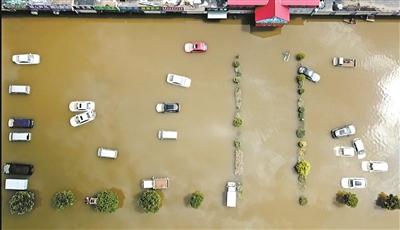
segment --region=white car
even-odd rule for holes
[[[355,149],[353,147],[349,147],[342,146],[338,147],[335,147],[335,151],[337,156],[348,157],[353,157],[355,154]]]
[[[29,95],[30,93],[30,86],[28,85],[9,85],[9,94],[24,94]]]
[[[367,182],[365,178],[342,178],[341,181],[341,186],[344,188],[352,189],[365,188],[367,184]]]
[[[96,115],[97,114],[93,111],[89,111],[79,114],[76,115],[71,118],[70,121],[71,126],[76,127],[89,122],[95,119]]]
[[[358,158],[358,159],[362,159],[365,158],[366,154],[363,142],[362,141],[360,138],[355,138],[353,141],[353,145],[357,154]]]
[[[298,69],[298,73],[300,74],[304,74],[307,79],[315,83],[319,82],[320,80],[320,75],[314,71],[310,68],[305,66],[300,66]]]
[[[163,113],[167,112],[172,113],[176,113],[180,111],[180,104],[178,103],[160,103],[156,105],[156,111],[159,113]]]
[[[77,112],[95,110],[95,102],[91,101],[72,101],[71,103],[70,101],[69,107],[70,111],[75,112]]]
[[[361,167],[363,171],[374,172],[384,172],[388,171],[388,166],[387,162],[381,161],[362,161],[361,166]]]
[[[189,88],[191,84],[191,79],[187,78],[187,77],[174,74],[168,74],[166,79],[168,83],[175,85],[176,85],[184,87]]]
[[[356,133],[356,129],[354,125],[350,124],[351,125],[348,125],[331,130],[331,134],[333,138],[345,137],[347,136],[354,135]]]
[[[39,64],[40,62],[40,56],[38,54],[34,54],[28,53],[30,54],[23,54],[13,55],[12,57],[12,61],[17,64],[25,65],[34,64]]]

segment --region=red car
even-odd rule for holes
[[[190,43],[185,43],[184,48],[185,52],[189,53],[206,52],[207,50],[207,44],[204,42],[188,42]]]

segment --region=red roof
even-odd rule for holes
[[[287,6],[319,6],[320,0],[280,0],[281,2],[282,5]],[[275,0],[278,1],[280,1],[279,0]]]
[[[234,6],[252,6],[261,5],[265,5],[267,4],[269,0],[228,0],[227,5]],[[270,0],[272,1],[274,0]]]
[[[267,4],[267,5],[261,7],[257,7],[255,11],[255,19],[256,23],[264,21],[270,19],[279,19],[284,21],[289,22],[290,18],[289,8],[286,6],[282,6],[280,3],[281,0],[270,0]]]

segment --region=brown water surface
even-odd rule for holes
[[[8,211],[8,202],[11,192],[2,190],[2,225],[4,229],[133,228],[351,228],[399,229],[399,211],[385,211],[376,207],[374,201],[380,191],[399,194],[400,112],[400,75],[399,42],[400,24],[398,20],[384,20],[373,23],[360,22],[356,25],[347,25],[339,21],[314,20],[291,24],[279,30],[268,32],[255,30],[237,20],[208,23],[195,19],[48,18],[11,18],[2,18],[2,163],[10,161],[32,163],[36,169],[29,181],[29,188],[39,192],[40,203],[30,214],[23,216],[11,216]],[[298,51],[304,51],[308,57],[302,62],[320,73],[321,80],[319,84],[305,83],[306,136],[309,146],[305,158],[311,162],[312,168],[304,194],[308,197],[309,204],[303,208],[296,203],[300,192],[292,167],[296,160],[296,131],[297,126],[295,73],[297,64],[292,57]],[[389,162],[389,171],[385,173],[367,173],[360,170],[361,161],[355,158],[339,158],[334,155],[333,148],[340,145],[350,146],[353,137],[334,140],[329,135],[330,129],[352,122],[357,128],[356,136],[363,139],[367,152],[366,160],[383,160]],[[245,122],[242,128],[242,143],[244,154],[244,175],[238,178],[233,175],[233,142],[235,131],[231,124],[234,110],[231,62],[235,54],[240,54],[243,75],[242,79],[243,99],[242,114]],[[134,198],[140,191],[140,180],[153,176],[169,176],[170,188],[164,192],[164,205],[157,214],[144,214],[139,211]],[[357,208],[337,207],[334,203],[334,195],[340,188],[340,178],[349,176],[365,177],[368,181],[368,188],[354,191],[360,200]],[[97,213],[83,204],[83,197],[104,189],[112,189],[123,197],[122,207],[112,214]],[[8,143],[7,119],[14,116],[35,118],[36,125],[32,130],[32,141],[28,143]],[[89,124],[76,128],[69,126],[69,118],[74,114],[68,110],[68,103],[74,100],[95,100],[97,118]],[[78,201],[74,207],[58,212],[51,208],[50,201],[53,193],[69,188],[77,194]],[[237,208],[230,209],[224,206],[225,183],[230,180],[242,181],[244,188],[244,198],[238,202]],[[12,54],[27,52],[38,53],[42,56],[40,66],[17,66],[10,61]],[[210,50],[204,54],[187,54],[182,51],[183,43],[192,40],[205,40]],[[190,76],[193,85],[187,89],[167,84],[164,77],[170,72]],[[182,111],[177,114],[156,114],[155,103],[163,101],[182,103]],[[330,64],[333,56],[357,57],[358,65],[355,69],[335,68]],[[205,195],[203,205],[197,210],[187,207],[184,200],[187,195],[196,190],[202,191]],[[31,85],[31,96],[9,96],[7,89],[10,83]],[[99,146],[119,149],[117,160],[100,159],[95,155]],[[170,129],[179,131],[178,141],[160,141],[156,139],[157,129]],[[283,62],[281,52],[290,49],[292,56],[290,62]]]

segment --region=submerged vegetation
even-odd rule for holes
[[[239,128],[243,125],[243,120],[240,115],[242,102],[242,93],[240,85],[241,79],[242,74],[240,68],[239,55],[237,55],[232,63],[233,68],[234,66],[234,71],[235,75],[233,79],[234,85],[234,92],[235,108],[235,112],[232,124],[234,127]],[[234,175],[240,176],[243,172],[243,153],[241,149],[240,134],[240,130],[239,130],[236,137],[234,141]]]
[[[191,207],[196,208],[196,209],[199,208],[204,199],[204,195],[201,192],[197,191],[193,193],[192,192],[190,199],[190,203]]]
[[[300,205],[303,206],[307,205],[308,201],[308,200],[305,196],[301,195],[299,198],[299,200],[298,200]]]
[[[63,191],[55,193],[53,197],[52,202],[53,207],[57,209],[58,210],[62,210],[66,208],[74,205],[75,200],[75,196],[72,191],[68,191],[70,190],[66,191]]]
[[[143,209],[146,213],[155,213],[161,208],[162,204],[162,198],[159,193],[154,190],[144,190],[140,195],[138,202],[139,207]]]
[[[94,206],[97,211],[102,212],[112,213],[116,211],[118,208],[119,203],[119,199],[116,193],[110,190],[104,190],[106,191],[98,192],[96,196],[97,198],[97,204]]]
[[[33,192],[29,191],[19,191],[14,194],[11,197],[9,201],[9,205],[10,213],[14,215],[23,215],[27,213],[31,212],[35,204],[35,195]]]

